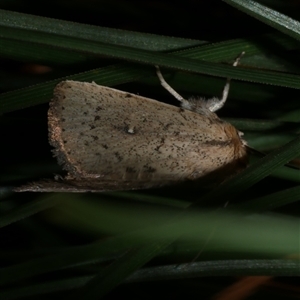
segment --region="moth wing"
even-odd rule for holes
[[[224,127],[224,123],[213,113],[209,116],[202,115],[147,98],[91,83],[85,83],[73,81],[65,81],[57,85],[54,92],[54,99],[50,102],[49,117],[49,139],[60,164],[75,178],[94,178],[98,180],[127,181],[148,181],[166,182],[188,179],[196,179],[234,160],[236,149]]]
[[[81,178],[79,179],[73,179],[55,180],[47,179],[34,182],[12,189],[16,192],[73,192],[100,192],[122,190],[127,190],[144,189],[153,187],[153,184],[146,182],[141,182],[137,183],[133,188],[132,186],[132,182],[125,181],[123,182],[101,180],[88,178],[88,179]]]

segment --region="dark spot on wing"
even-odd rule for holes
[[[156,169],[148,165],[144,165],[143,167],[144,171],[148,173],[152,173],[156,172]]]
[[[164,131],[168,130],[168,129],[172,124],[173,126],[173,123],[169,123],[163,126],[163,130],[166,130]]]
[[[232,143],[231,140],[223,141],[214,140],[210,140],[208,141],[204,141],[204,144],[212,146],[216,146],[225,147],[231,144]]]
[[[183,119],[187,120],[186,115],[185,117],[186,110],[185,110],[181,108],[179,109],[179,113],[183,118]]]
[[[136,173],[137,172],[136,169],[135,169],[131,167],[126,167],[126,172],[129,173]]]
[[[119,152],[115,152],[114,154],[117,159],[119,162],[123,160],[123,158],[120,154]]]
[[[164,145],[165,139],[163,138],[161,138],[160,142],[160,146],[159,144],[158,146],[154,148],[154,150],[159,152],[160,148]]]

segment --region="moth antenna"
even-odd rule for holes
[[[184,99],[181,95],[176,92],[165,80],[160,70],[159,66],[156,65],[156,73],[159,79],[162,86],[172,95],[179,101],[181,102],[181,107],[190,110],[194,111],[198,111],[198,106],[205,106],[208,111],[214,112],[218,110],[223,107],[228,97],[230,86],[230,84],[231,78],[228,78],[224,87],[222,94],[222,98],[220,99],[216,98],[216,97],[209,99],[205,101],[205,105],[203,104],[203,100],[199,101],[199,104],[194,103],[194,101]],[[245,54],[244,50],[235,60],[233,64],[234,68],[235,67],[239,64],[241,57]]]
[[[213,112],[217,111],[218,110],[223,107],[227,99],[229,93],[230,85],[231,78],[227,78],[227,80],[222,93],[222,98],[220,99],[212,98],[214,99],[208,100],[208,109]],[[244,50],[235,60],[233,64],[234,68],[235,67],[239,64],[241,57],[245,54]]]
[[[165,80],[160,70],[159,66],[156,65],[155,67],[156,69],[156,73],[159,79],[162,86],[172,95],[179,101],[183,104],[182,105],[186,104],[187,106],[189,103],[190,102],[186,100],[171,87]]]

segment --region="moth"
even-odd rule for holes
[[[180,108],[137,95],[92,83],[72,81],[62,81],[55,88],[48,113],[49,141],[54,148],[53,152],[59,163],[68,174],[63,178],[58,176],[53,180],[44,180],[19,187],[15,191],[54,192],[98,192],[102,191],[140,189],[162,186],[178,182],[191,181],[217,184],[245,168],[247,164],[247,144],[242,138],[243,134],[230,124],[221,119],[214,113],[224,105],[228,96],[230,84],[230,78],[226,82],[221,99],[213,98],[206,100],[202,98],[186,100],[175,91],[164,79],[158,67],[156,67],[158,77],[163,87],[182,103]],[[237,66],[241,55],[235,61],[233,66]]]

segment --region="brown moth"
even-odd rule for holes
[[[246,142],[241,138],[242,134],[232,125],[220,119],[214,112],[222,107],[226,101],[229,90],[230,80],[228,79],[221,99],[192,99],[186,100],[168,85],[157,66],[157,74],[163,87],[167,90],[181,102],[181,108],[162,103],[155,100],[92,83],[69,81],[63,81],[56,86],[48,113],[49,141],[54,148],[53,152],[58,161],[68,173],[66,177],[62,179],[58,177],[54,180],[46,180],[30,184],[16,189],[16,191],[56,192],[76,192],[138,189],[154,187],[185,181],[219,183],[246,167],[247,161]],[[241,56],[233,63],[236,67]]]

